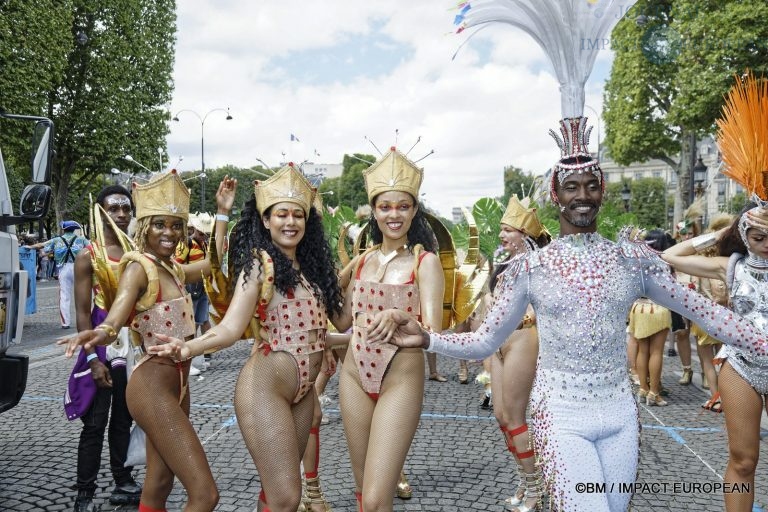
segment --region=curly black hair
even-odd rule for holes
[[[414,205],[417,209],[407,234],[407,249],[412,250],[416,245],[421,244],[426,251],[435,253],[438,249],[435,235],[422,210],[422,208],[418,201],[408,194],[414,201]],[[383,234],[379,228],[373,212],[372,212],[368,222],[371,239],[375,245],[383,243]],[[378,195],[371,200],[371,205],[374,206]]]
[[[721,238],[718,244],[718,256],[730,257],[733,253],[747,254],[748,249],[745,245],[740,235],[738,227],[741,218],[743,214],[756,207],[756,203],[750,201],[746,203],[744,207],[738,214],[729,228]]]
[[[254,262],[256,251],[264,250],[271,256],[274,266],[275,286],[282,294],[287,294],[290,289],[295,289],[299,283],[299,273],[293,268],[292,263],[278,247],[273,244],[269,231],[264,225],[257,208],[255,195],[252,195],[243,207],[241,215],[232,232],[228,254],[231,276],[238,276],[243,273],[245,282],[249,278]],[[307,216],[304,235],[297,247],[296,255],[301,271],[314,288],[313,292],[318,298],[322,298],[329,314],[341,312],[343,301],[342,296],[329,246],[325,238],[321,218],[313,206]],[[270,215],[271,208],[264,212],[264,218]]]

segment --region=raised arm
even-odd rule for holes
[[[234,203],[237,180],[226,175],[220,184],[216,193],[217,211],[215,225],[215,238],[217,254],[221,255],[224,254],[224,244],[227,234],[227,230],[230,212]],[[211,266],[209,257],[195,262],[182,265],[185,273],[185,279],[187,283],[192,283],[199,282],[203,277],[211,275]]]
[[[261,289],[261,273],[254,264],[247,281],[244,281],[244,275],[242,272],[237,281],[232,299],[224,317],[220,323],[210,329],[204,334],[186,343],[182,340],[162,335],[157,333],[156,338],[167,343],[148,348],[147,352],[177,360],[183,360],[200,355],[209,350],[225,348],[230,346],[240,339],[254,314]]]
[[[714,233],[710,233],[691,239],[682,242],[673,246],[661,253],[661,258],[676,269],[687,274],[700,277],[717,279],[725,281],[726,276],[728,257],[708,257],[696,254],[697,252],[712,246],[718,242],[728,228],[724,228]]]
[[[751,322],[745,319],[728,309],[715,303],[692,290],[678,283],[662,264],[650,262],[641,271],[643,278],[644,295],[655,302],[676,312],[696,323],[706,332],[713,337],[727,344],[749,351],[758,355],[768,355],[768,339],[765,334],[756,329]]]

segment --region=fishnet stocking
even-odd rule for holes
[[[378,401],[374,401],[362,388],[359,375],[351,352],[349,352],[342,369],[339,386],[342,416],[357,492],[362,492],[363,511],[391,511],[393,506],[393,496],[408,451],[419,422],[423,399],[424,385],[424,355],[421,349],[400,349],[392,360],[383,381]]]
[[[765,397],[757,393],[754,388],[735,371],[726,360],[722,367],[718,382],[728,435],[729,458],[724,481],[732,484],[745,483],[749,485],[749,493],[725,493],[725,502],[727,510],[751,510],[754,498],[755,469],[758,461],[760,442],[760,421],[764,409],[768,410],[768,404]]]
[[[187,491],[188,501],[184,509],[188,512],[212,511],[218,501],[218,492],[201,443],[188,417],[190,398],[187,392],[179,405],[181,389],[179,371],[175,364],[154,357],[135,369],[128,384],[126,392],[128,407],[135,421],[146,432],[147,470],[141,500],[146,506],[164,510],[167,498],[172,489],[175,475]],[[189,367],[188,362],[184,367],[184,381],[186,384]]]
[[[265,356],[261,351],[256,351],[245,363],[238,378],[235,391],[235,410],[240,430],[260,476],[263,491],[271,512],[295,512],[299,506],[301,495],[300,461],[306,446],[313,415],[316,396],[313,388],[296,404],[292,403],[299,386],[296,361],[289,353],[274,351]],[[315,380],[324,354],[314,353],[310,359],[310,380]],[[265,504],[260,501],[258,511],[266,510]]]

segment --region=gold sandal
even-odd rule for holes
[[[406,500],[412,498],[413,491],[403,470],[401,472],[400,478],[397,484],[397,489],[396,493],[398,498]]]
[[[332,512],[332,509],[326,500],[320,486],[319,477],[314,478],[306,478],[302,495],[302,499],[297,512],[313,512],[313,505],[323,505],[323,512]]]

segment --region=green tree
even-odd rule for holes
[[[678,189],[675,203],[676,219],[690,202],[690,174],[696,158],[696,140],[704,134],[712,133],[715,119],[719,116],[723,95],[733,83],[735,73],[739,75],[748,67],[760,74],[768,69],[768,5],[762,0],[639,0],[613,32],[612,41],[615,57],[611,75],[606,85],[604,103],[604,117],[606,124],[606,144],[613,159],[623,165],[655,159],[664,161],[678,172]]]
[[[666,229],[667,225],[666,185],[663,179],[659,178],[643,178],[643,179],[631,181],[630,186],[631,193],[630,210],[635,216],[638,227],[645,229],[663,228]]]
[[[9,103],[3,108],[48,115],[56,124],[54,175],[54,206],[58,220],[87,204],[87,196],[102,186],[112,167],[124,166],[122,157],[128,153],[147,165],[157,159],[159,148],[164,150],[168,116],[165,106],[171,101],[175,32],[175,2],[171,0],[117,0],[110,2],[86,0],[27,2],[16,0],[0,3],[0,61],[15,61],[20,73],[10,72],[4,64],[0,87],[0,97]],[[28,53],[34,61],[29,65],[23,62],[18,48],[32,48]]]
[[[29,115],[50,116],[49,93],[62,81],[67,61],[67,50],[71,46],[72,2],[65,0],[43,0],[31,2],[24,0],[0,0],[0,108],[9,113]],[[18,201],[24,186],[30,181],[28,174],[16,171],[28,168],[32,124],[6,120],[0,125],[0,146],[9,176],[11,197]]]
[[[371,155],[356,153],[352,155],[344,155],[342,164],[343,170],[338,182],[331,183],[338,185],[338,189],[330,189],[321,187],[321,191],[334,190],[333,198],[336,205],[346,205],[350,207],[354,210],[361,205],[367,204],[368,200],[364,182],[363,171],[369,167],[376,159]],[[330,205],[330,197],[328,202]]]
[[[511,165],[504,168],[504,194],[500,199],[501,203],[506,206],[510,198],[513,194],[522,197],[530,195],[535,179],[531,172],[526,173],[521,169]]]
[[[739,214],[744,207],[748,201],[746,194],[743,192],[738,192],[731,197],[727,203],[725,211],[728,213],[735,215]]]

